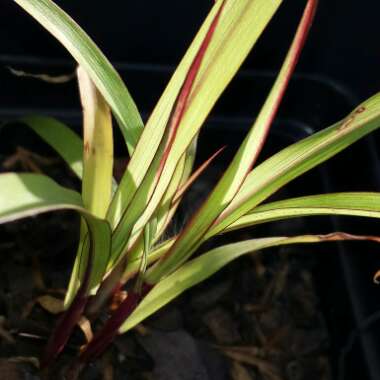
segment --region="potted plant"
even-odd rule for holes
[[[284,245],[344,240],[366,240],[379,242],[379,237],[370,235],[353,235],[341,232],[322,235],[279,236],[251,239],[220,246],[193,256],[204,242],[219,234],[272,221],[311,215],[348,215],[379,218],[378,193],[342,193],[315,195],[261,204],[271,195],[283,186],[337,153],[377,128],[380,122],[379,100],[377,95],[358,106],[343,120],[280,151],[259,165],[255,165],[303,46],[315,12],[316,1],[309,0],[289,51],[271,90],[253,125],[218,183],[181,231],[166,240],[162,237],[188,188],[221,151],[215,153],[196,170],[192,171],[199,130],[209,112],[280,5],[281,1],[224,0],[216,2],[145,126],[128,91],[114,69],[95,45],[73,20],[50,0],[15,0],[63,44],[80,65],[77,72],[83,111],[83,141],[63,124],[46,117],[27,117],[22,120],[54,148],[82,181],[81,194],[59,185],[44,175],[38,174],[6,173],[1,175],[1,222],[6,222],[52,210],[69,209],[79,212],[82,218],[79,248],[65,300],[65,310],[51,336],[41,361],[41,367],[49,367],[64,348],[76,324],[85,314],[94,324],[99,312],[111,297],[122,297],[116,308],[80,353],[68,372],[68,377],[74,379],[85,365],[101,354],[118,334],[126,332],[184,291],[207,278],[238,257],[262,249]],[[121,130],[131,158],[119,184],[112,178],[113,158],[113,140],[111,110]],[[125,286],[129,287],[127,296],[120,290]]]

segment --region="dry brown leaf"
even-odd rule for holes
[[[113,380],[114,378],[114,369],[111,363],[108,363],[105,367],[103,371],[103,380]]]
[[[31,313],[36,303],[36,300],[34,299],[25,304],[22,310],[21,315],[21,319],[27,319]]]
[[[44,74],[36,74],[30,73],[20,70],[15,69],[11,67],[8,67],[9,71],[14,75],[20,77],[27,77],[40,80],[48,83],[55,84],[61,84],[66,83],[70,81],[75,78],[75,72],[70,74],[53,76],[52,75]]]
[[[9,362],[18,363],[25,363],[33,365],[36,369],[40,368],[40,363],[38,358],[36,357],[30,357],[19,356],[15,357],[8,358]]]
[[[39,290],[40,291],[42,291],[46,289],[46,287],[43,275],[41,268],[39,259],[37,256],[33,256],[32,259],[32,266],[33,280],[35,288]]]
[[[52,314],[58,314],[64,311],[64,304],[63,300],[54,297],[50,295],[44,295],[37,298],[36,301],[40,306]]]
[[[257,369],[260,373],[266,377],[271,380],[282,380],[278,369],[268,361],[256,356],[259,353],[263,351],[259,348],[255,347],[245,347],[239,348],[235,347],[233,348],[222,348],[223,353],[231,359],[240,363],[248,365],[253,367]]]
[[[276,346],[280,344],[288,337],[290,333],[290,329],[289,326],[284,326],[284,327],[276,329],[270,337],[267,337],[267,340],[265,344],[265,349],[267,350],[271,350],[275,349]]]
[[[289,271],[289,265],[285,264],[276,274],[267,288],[267,289],[262,298],[260,303],[266,305],[270,304],[274,298],[275,298],[283,292],[285,287]]]
[[[115,311],[127,297],[128,295],[127,291],[121,290],[114,293],[110,307],[111,312],[112,311]]]
[[[18,146],[15,153],[10,156],[2,162],[2,168],[9,170],[14,169],[17,165],[21,166],[23,170],[42,174],[43,172],[41,169],[42,166],[48,166],[53,165],[59,162],[59,159],[53,158],[49,158],[41,156],[22,147]]]
[[[231,372],[231,376],[233,380],[252,380],[252,378],[247,369],[242,365],[235,361],[232,363]]]
[[[380,270],[378,270],[375,274],[373,278],[373,280],[376,284],[380,284]]]
[[[222,351],[225,353],[235,353],[244,355],[257,357],[262,358],[266,357],[267,356],[267,352],[262,347],[256,346],[216,346]]]
[[[89,343],[93,338],[93,334],[91,324],[89,320],[86,317],[82,316],[78,322],[78,325],[84,334],[86,339],[86,342]]]
[[[150,329],[142,324],[139,324],[134,327],[134,329],[135,331],[142,336],[145,336],[149,334],[150,333]]]
[[[19,367],[17,363],[10,362],[9,360],[5,359],[0,359],[0,369],[1,377],[2,379],[11,380],[24,380],[28,374],[24,374],[26,373],[21,369]]]
[[[284,292],[285,287],[287,282],[289,271],[289,265],[287,262],[281,269],[281,270],[277,272],[276,279],[273,290],[272,298],[276,298],[277,297]]]
[[[257,314],[261,313],[267,310],[268,308],[268,306],[267,305],[259,304],[245,304],[243,307],[244,311],[251,312]]]
[[[265,265],[263,263],[262,255],[253,255],[252,258],[254,265],[254,270],[257,278],[261,279],[262,278],[263,278],[267,271],[267,269]]]
[[[7,329],[5,325],[6,325],[6,319],[4,316],[0,316],[0,340],[3,339],[9,343],[10,344],[14,344],[16,343],[15,340],[11,334]]]
[[[236,322],[231,314],[227,311],[221,307],[217,307],[207,312],[202,318],[203,323],[207,326],[211,333],[219,344],[235,344],[241,340],[241,337],[237,328]]]

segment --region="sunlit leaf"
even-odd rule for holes
[[[91,272],[90,284],[89,288],[96,286],[103,276],[109,256],[111,235],[109,226],[107,222],[94,216],[84,208],[80,195],[74,191],[61,186],[45,175],[27,173],[27,174],[6,173],[0,175],[0,223],[4,223],[14,221],[23,218],[51,211],[69,209],[79,212],[86,222],[90,233],[91,244],[91,248],[93,252],[93,268]]]
[[[124,210],[120,221],[115,229],[114,234],[112,253],[113,254],[112,261],[117,260],[125,248],[125,244],[129,241],[130,246],[135,244],[134,239],[129,237],[133,229],[135,222],[140,219],[136,224],[135,229],[137,229],[137,237],[140,235],[140,231],[149,227],[149,221],[167,191],[167,189],[160,193],[158,197],[155,197],[158,183],[161,177],[165,175],[164,169],[173,146],[175,144],[180,125],[187,109],[192,91],[206,53],[209,46],[212,40],[220,19],[225,4],[225,0],[223,0],[208,29],[196,53],[182,84],[174,103],[166,126],[155,156],[149,168],[148,172],[137,191],[129,191],[130,196],[129,201],[124,200]],[[186,146],[180,158],[186,164]],[[108,217],[112,220],[112,213],[114,209],[111,205]],[[123,178],[130,179],[129,171],[129,165],[127,171]],[[168,179],[167,186],[173,183],[173,175]],[[122,179],[119,189],[123,190],[125,184]],[[124,192],[120,191],[115,194],[114,200]],[[179,172],[178,179],[183,175]],[[175,170],[179,168],[177,163]],[[175,171],[171,174],[175,175]]]
[[[268,97],[265,102],[255,122],[226,171],[206,201],[185,228],[183,233],[178,238],[165,259],[161,262],[147,274],[147,281],[154,284],[162,276],[181,265],[196,249],[200,245],[202,238],[214,221],[233,199],[260,153],[272,122],[277,111],[303,46],[315,12],[316,1],[309,0],[294,39],[277,78]]]
[[[111,200],[112,186],[113,156],[113,142],[112,119],[111,112],[103,97],[93,83],[91,79],[83,69],[79,66],[78,71],[78,80],[83,111],[83,159],[84,171],[82,185],[82,196],[85,207],[92,213],[100,218],[104,218]]]
[[[128,224],[134,223],[136,218],[135,230],[142,230],[158,207],[165,193],[180,159],[193,139],[198,133],[200,128],[211,109],[238,69],[252,47],[254,45],[280,4],[281,0],[268,1],[264,0],[238,0],[234,1],[220,1],[216,3],[168,86],[147,124],[143,132],[112,205],[109,219],[112,225],[119,220],[126,204],[131,204],[131,208],[124,214],[129,220]],[[201,67],[196,77],[192,92],[164,168],[152,195],[149,190],[156,172],[156,166],[152,165],[179,90],[191,66],[195,56],[206,36],[220,9],[225,4],[206,52]],[[115,234],[115,242],[118,246],[123,247],[126,234],[121,227]],[[136,190],[140,201],[136,201],[133,197]],[[148,205],[141,209],[141,204],[148,201]]]
[[[132,328],[178,296],[188,289],[203,281],[229,263],[245,254],[247,254],[264,249],[283,245],[326,242],[332,241],[351,240],[368,240],[380,243],[380,237],[372,236],[359,236],[342,233],[333,233],[326,235],[305,235],[293,237],[274,237],[254,239],[231,244],[216,248],[184,264],[173,273],[159,282],[148,294],[143,300],[134,312],[125,322],[120,329],[120,333],[124,333]]]
[[[316,195],[290,199],[270,203],[254,208],[253,211],[243,216],[226,228],[225,232],[269,222],[299,217],[305,217],[319,215],[343,215],[380,218],[380,193],[371,193],[358,192],[354,193],[339,193]]]
[[[330,158],[364,136],[380,127],[380,92],[360,105],[344,119],[330,127],[289,146],[265,161],[253,170],[248,176],[238,194],[222,215],[218,219],[207,235],[209,237],[218,233],[247,213],[283,186],[292,180]]]
[[[83,166],[82,197],[85,208],[94,215],[100,218],[104,218],[106,214],[111,198],[112,189],[113,153],[113,141],[112,118],[110,109],[102,96],[93,83],[91,79],[82,67],[79,67],[77,71],[78,80],[83,112]],[[74,297],[79,287],[85,272],[89,253],[88,235],[86,225],[82,221],[80,229],[80,241],[65,299],[65,305],[70,304]]]

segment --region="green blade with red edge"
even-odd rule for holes
[[[336,193],[316,195],[288,199],[270,203],[259,206],[241,217],[225,229],[223,233],[228,232],[242,228],[254,226],[260,224],[292,218],[313,216],[320,215],[338,215],[355,216],[375,218],[380,218],[380,193],[368,192],[350,192],[345,193]]]
[[[380,218],[380,193],[368,192],[354,192],[350,193],[334,193],[308,196],[283,200],[262,205],[255,208],[250,212],[240,218],[234,223],[227,227],[222,233],[227,233],[238,229],[255,226],[260,224],[292,218],[313,216],[320,215],[339,215]],[[161,246],[158,251],[154,250],[148,262],[152,263],[161,257],[166,254],[175,239],[172,239]],[[139,260],[136,258],[131,261],[126,273],[129,277],[136,269],[136,266]]]
[[[196,156],[197,142],[198,137],[196,137],[191,144],[184,155],[179,162],[172,179],[160,203],[158,210],[156,211],[157,225],[154,237],[153,238],[153,242],[157,241],[165,231],[166,227],[170,222],[178,206],[178,202],[174,205],[174,198],[180,188],[187,182],[191,175],[193,168],[195,157]]]
[[[380,237],[372,236],[357,236],[338,232],[326,235],[304,235],[292,237],[272,237],[255,239],[234,243],[216,248],[186,263],[174,272],[157,283],[142,301],[136,309],[120,328],[119,333],[125,333],[126,332],[148,317],[190,288],[205,280],[229,263],[246,254],[250,254],[265,249],[285,245],[314,243],[349,240],[368,240],[380,243]]]
[[[188,179],[178,190],[173,198],[173,203],[179,203],[182,198],[186,192],[192,185],[204,172],[214,160],[225,148],[225,146],[224,146],[211,155],[208,159],[201,164]]]
[[[174,196],[184,179],[191,174],[193,160],[194,156],[183,156],[179,162],[177,168],[174,173],[171,181],[160,203],[158,210],[154,213],[154,217],[156,220],[156,227],[154,235],[152,238],[153,242],[158,240],[164,231],[166,226],[170,221],[175,211],[172,207],[172,201]],[[132,230],[131,238],[133,239],[134,233]]]
[[[131,155],[143,129],[143,123],[136,106],[121,78],[107,59],[91,39],[69,15],[68,15],[51,0],[12,0],[28,13],[58,40],[70,53],[77,62],[84,68],[106,100],[113,112],[117,120]]]
[[[180,159],[193,139],[198,133],[202,123],[213,105],[231,79],[277,9],[281,1],[267,2],[259,0],[253,1],[240,0],[230,1],[226,0],[217,3],[201,30],[202,39],[198,42],[198,49],[187,73],[185,83],[191,75],[195,79],[188,102],[184,104],[184,108],[175,138],[172,142],[162,168],[161,175],[157,177],[156,168],[160,165],[156,162],[162,158],[156,156],[150,164],[147,175],[143,176],[143,172],[134,170],[134,158],[139,157],[139,146],[144,140],[144,133],[150,129],[145,128],[135,152],[131,159],[130,164],[124,177],[127,181],[119,185],[119,193],[113,199],[119,212],[123,212],[123,218],[114,232],[112,253],[114,262],[119,259],[120,255],[136,242],[124,238],[130,234],[131,225],[134,224],[134,231],[142,231],[159,205]],[[155,124],[154,131],[149,132],[149,141],[144,141],[143,148],[144,156],[148,156],[150,151],[147,147],[150,141],[155,141],[150,136],[161,128]],[[195,66],[202,51],[204,55],[199,71],[194,76]],[[118,212],[114,213],[115,209],[112,204],[109,220],[118,221]],[[137,197],[131,196],[137,190],[133,187],[139,183],[138,175],[142,179],[143,185],[138,187]],[[131,206],[127,209],[123,209],[126,198]],[[140,157],[137,164],[142,164],[146,157]],[[126,188],[130,189],[128,194],[121,195]],[[157,185],[152,186],[152,182],[158,179]],[[179,114],[168,109],[169,114]],[[177,97],[176,105],[180,104]],[[130,185],[125,187],[126,182]],[[137,239],[140,234],[136,233]],[[187,87],[183,84],[181,88]]]
[[[195,80],[210,43],[214,34],[224,6],[225,2],[224,0],[214,16],[200,45],[193,58],[190,66],[183,81],[170,111],[169,117],[159,141],[158,147],[146,173],[142,173],[141,177],[142,179],[141,186],[135,189],[136,181],[132,182],[128,188],[127,199],[123,199],[123,203],[124,209],[121,216],[120,222],[117,228],[124,227],[122,233],[125,239],[129,234],[125,229],[130,230],[136,220],[149,202],[153,192],[166,164],[168,156],[175,140],[181,120],[187,107],[189,98],[194,85]],[[133,156],[119,187],[119,192],[116,193],[113,202],[117,201],[118,196],[122,193],[125,186],[124,179],[131,182],[131,177],[129,171],[135,157],[140,158],[137,151]],[[112,204],[108,215],[111,220],[114,218]],[[118,242],[118,232],[116,228],[115,235],[115,241]],[[147,155],[146,146],[144,148],[143,160]],[[173,175],[169,180],[168,187],[173,178]],[[177,162],[175,169],[179,168]],[[187,145],[182,153],[185,153]]]
[[[112,175],[113,169],[113,135],[111,110],[102,95],[98,90],[89,76],[80,65],[77,70],[78,81],[83,114],[83,164],[82,197],[85,208],[94,215],[104,219],[111,200],[113,179]],[[85,273],[86,265],[82,264],[87,262],[89,253],[89,246],[86,225],[81,223],[80,241],[68,288],[65,299],[65,305],[70,304],[75,295],[80,283]]]
[[[93,252],[93,267],[89,284],[89,289],[97,286],[103,275],[106,267],[109,256],[111,239],[111,232],[108,223],[104,220],[96,217],[85,209],[80,195],[76,192],[58,185],[55,181],[44,175],[27,173],[26,174],[12,173],[0,174],[0,223],[4,223],[14,221],[23,218],[51,211],[69,209],[79,212],[84,219],[86,221],[92,242],[91,244]]]
[[[144,178],[148,175],[154,178],[154,173],[148,172],[150,165],[154,159],[179,92],[202,42],[222,5],[225,5],[194,83],[194,87],[178,130],[177,135],[166,163],[154,198],[142,221],[142,226],[156,208],[166,190],[181,157],[193,139],[197,135],[202,124],[218,98],[232,78],[268,23],[280,4],[282,0],[227,0],[216,2],[168,85],[147,123],[135,152],[130,162],[110,210],[109,219],[113,226],[117,224],[122,214],[136,191],[140,186]]]
[[[149,240],[149,246],[155,244],[161,237],[173,217],[178,206],[178,201],[173,205],[173,199],[181,186],[187,182],[192,170],[196,152],[196,138],[180,161],[167,190],[163,198],[159,208],[147,226],[149,226],[150,233]],[[135,244],[133,249],[128,254],[128,262],[129,262],[127,270],[130,274],[130,263],[137,259],[142,260],[142,251],[145,244]],[[134,231],[131,232],[131,241],[134,237]],[[143,236],[138,237],[142,241],[145,237],[145,232]],[[159,256],[153,254],[154,258]],[[153,261],[149,261],[150,264]]]
[[[157,211],[149,223],[151,232],[151,244],[155,244],[160,238],[165,231],[176,211],[179,204],[179,201],[173,202],[180,188],[187,183],[192,171],[196,153],[197,143],[197,136],[193,141],[183,157],[180,160],[164,196]],[[128,253],[128,261],[133,260],[137,257],[141,257],[142,244],[134,244],[133,250]],[[132,231],[131,236],[131,240],[134,240],[135,234],[139,234],[139,231]],[[143,239],[140,235],[139,240]]]
[[[167,189],[159,194],[160,198],[157,203],[153,201],[154,207],[150,206],[155,195],[156,186],[163,173],[166,162],[176,138],[179,126],[187,107],[190,95],[193,89],[194,83],[202,63],[219,21],[225,2],[223,1],[211,23],[203,40],[197,52],[196,53],[171,110],[169,119],[155,156],[150,166],[147,174],[139,187],[130,198],[129,204],[124,199],[124,206],[126,206],[119,222],[114,231],[113,236],[112,255],[109,267],[110,269],[122,255],[123,251],[137,244],[137,241],[141,235],[142,231],[145,230],[144,235],[147,236],[146,229],[149,228],[149,223]],[[137,231],[136,238],[129,239],[136,221],[140,221],[141,217],[144,221],[137,225]],[[173,176],[168,179],[167,186],[170,186],[173,180]],[[123,178],[130,178],[127,166],[127,171]],[[186,152],[187,147],[184,148],[183,155],[178,159],[180,160]],[[120,190],[123,186],[123,180],[119,188]],[[144,247],[148,239],[144,239]],[[178,162],[176,167],[172,175],[178,167]],[[112,212],[112,204],[109,211]],[[118,193],[116,193],[114,199],[117,197]],[[132,159],[137,153],[132,156]]]
[[[128,257],[128,264],[122,276],[122,283],[124,283],[131,278],[138,272],[143,255],[141,250],[140,252],[136,252],[136,255],[133,257]],[[159,259],[164,255],[165,255],[176,239],[172,238],[165,241],[160,244],[150,251],[147,256],[147,261],[148,265],[150,265]]]
[[[248,176],[234,199],[217,220],[204,238],[209,238],[219,233],[245,215],[286,184],[335,155],[352,144],[380,127],[380,92],[361,104],[345,118],[332,126],[289,146],[265,161],[254,169]]]
[[[179,162],[165,194],[157,211],[146,226],[149,227],[149,247],[159,239],[165,228],[168,222],[170,222],[171,218],[174,214],[176,208],[171,206],[172,200],[178,189],[187,179],[191,174],[196,152],[196,138]],[[138,254],[138,250],[135,250],[134,255]],[[131,236],[135,235],[132,230]]]
[[[306,6],[295,36],[276,80],[256,120],[225,173],[201,208],[190,221],[171,249],[167,256],[148,272],[146,276],[146,281],[154,284],[162,277],[179,267],[196,249],[201,243],[203,237],[213,223],[233,199],[260,153],[267,135],[297,62],[301,51],[303,47],[315,13],[317,2],[313,0],[309,0]]]
[[[83,142],[80,136],[79,136],[66,125],[59,121],[51,117],[45,116],[27,116],[15,121],[16,123],[20,123],[25,125],[35,132],[38,136],[48,144],[60,155],[76,176],[82,180],[83,170],[82,154],[83,150]],[[5,123],[2,127],[6,127],[9,125],[13,128],[17,125],[12,123]]]
[[[158,225],[156,239],[157,240],[165,230],[171,221],[183,197],[186,192],[192,185],[203,173],[217,156],[223,151],[225,147],[223,147],[217,151],[197,168],[191,175],[184,178],[180,185],[167,201],[165,204],[166,199],[164,198],[162,204],[165,205],[167,204],[167,212],[161,216],[158,220]],[[163,208],[163,206],[160,207]]]

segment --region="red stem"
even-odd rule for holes
[[[70,336],[78,321],[82,315],[87,302],[88,298],[87,296],[82,296],[80,297],[76,297],[72,303],[67,311],[61,316],[56,325],[50,337],[46,346],[40,362],[40,366],[42,369],[48,367],[56,358],[61,352],[65,346]]]
[[[140,294],[133,291],[129,292],[127,297],[109,319],[101,330],[87,346],[80,356],[79,360],[81,365],[82,364],[92,360],[104,352],[104,351],[116,336],[120,327],[123,323],[132,313],[136,308],[140,302],[149,292],[154,287],[149,284],[144,284]]]
[[[87,266],[83,277],[83,281],[74,299],[69,307],[59,319],[50,337],[41,358],[40,365],[41,369],[48,367],[56,358],[60,354],[64,348],[71,335],[73,330],[81,317],[83,313],[89,298],[87,293],[89,285],[91,272],[93,265],[93,260],[92,241],[90,236],[90,243]]]

